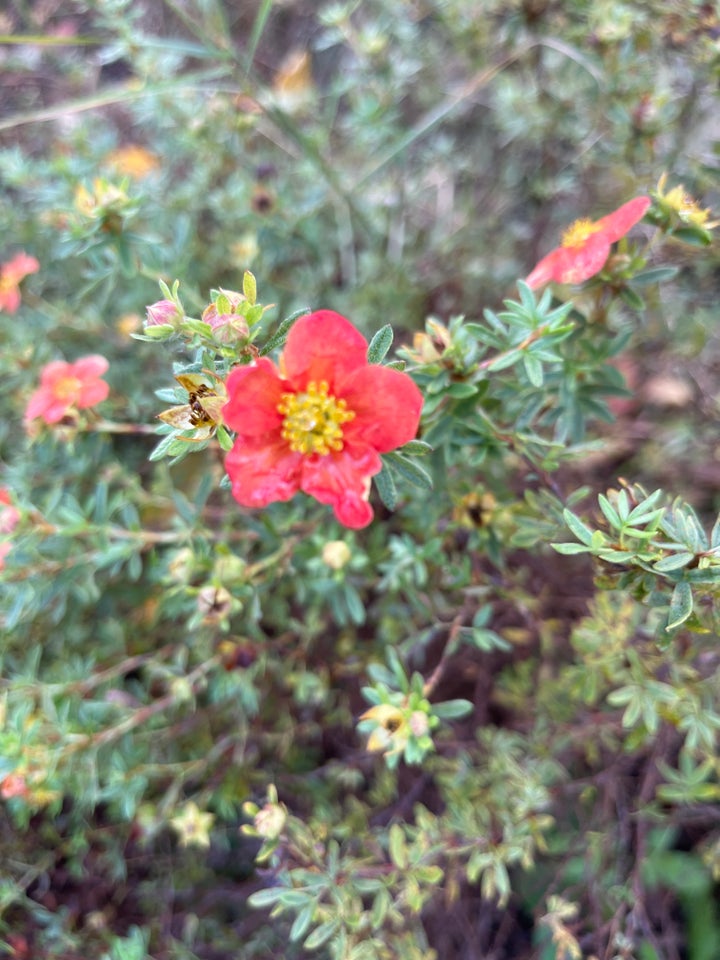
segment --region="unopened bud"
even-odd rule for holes
[[[146,317],[144,325],[146,327],[165,325],[176,327],[178,323],[182,318],[182,314],[175,303],[169,300],[161,300],[146,307]]]
[[[327,566],[336,571],[343,569],[347,564],[351,558],[351,550],[345,541],[339,540],[327,541],[322,548],[322,559]]]

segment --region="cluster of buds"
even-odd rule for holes
[[[117,185],[104,178],[94,178],[91,191],[83,183],[76,188],[74,200],[75,209],[85,221],[90,221],[102,231],[116,236],[122,233],[127,219],[137,209],[137,203],[129,197],[125,189],[127,182]]]
[[[461,377],[473,369],[478,356],[477,339],[467,325],[463,325],[463,317],[453,317],[447,326],[433,319],[426,320],[425,331],[414,333],[412,348],[405,348],[399,351],[399,355],[418,366],[428,368],[429,371],[443,371],[456,377]]]
[[[163,298],[147,307],[142,334],[135,335],[138,340],[165,340],[178,335],[194,346],[206,346],[233,360],[253,359],[257,352],[252,345],[252,331],[269,307],[256,303],[257,290],[255,277],[249,270],[244,273],[242,292],[222,289],[212,291],[212,300],[204,309],[199,320],[188,315],[179,296],[179,281],[175,281],[171,289],[161,280],[159,284]]]

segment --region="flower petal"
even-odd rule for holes
[[[51,388],[59,381],[73,376],[71,365],[64,361],[58,360],[51,361],[44,366],[40,374],[40,380],[41,386]]]
[[[368,445],[380,453],[387,452],[401,446],[416,436],[423,402],[421,391],[407,374],[377,365],[368,365],[354,372],[342,386],[342,398],[346,400],[349,409],[355,413],[355,418],[343,426],[343,437],[348,444],[360,442]]]
[[[39,270],[40,264],[36,258],[22,251],[17,254],[9,261],[2,266],[2,276],[13,283],[17,283],[26,276]]]
[[[540,261],[526,279],[527,284],[534,290],[552,280],[558,283],[580,283],[591,277],[602,269],[609,255],[611,244],[603,232],[591,235],[581,247],[558,247]]]
[[[328,382],[331,395],[351,372],[367,363],[367,341],[348,319],[332,311],[321,310],[302,317],[292,326],[282,355],[281,366],[284,375],[297,391],[304,389],[311,380],[318,383],[324,380]]]
[[[82,380],[89,380],[98,378],[108,370],[109,366],[108,360],[103,355],[90,355],[80,358],[72,364],[68,365],[67,376],[72,376]]]
[[[646,196],[639,196],[629,201],[610,214],[597,221],[597,225],[601,227],[602,233],[611,244],[625,236],[632,227],[642,219],[651,204],[650,198]]]
[[[103,380],[98,378],[91,381],[87,381],[82,384],[75,402],[76,406],[81,409],[90,407],[101,402],[106,399],[109,393],[109,385]]]
[[[12,314],[18,310],[21,302],[21,295],[17,285],[0,287],[0,309]]]
[[[345,449],[341,452],[320,457],[315,456],[304,459],[300,484],[301,490],[322,503],[332,505],[337,519],[345,526],[356,529],[366,526],[372,520],[373,512],[368,502],[370,477],[381,470],[382,464],[378,455],[369,448],[360,447],[354,450]]]
[[[223,422],[244,437],[258,437],[271,431],[279,430],[284,417],[276,410],[282,394],[288,390],[288,384],[281,379],[275,366],[268,358],[261,358],[250,365],[237,368],[229,374],[226,384],[229,399],[222,409]]]
[[[232,483],[232,495],[242,505],[248,507],[261,507],[275,501],[288,501],[298,492],[302,458],[300,454],[291,452],[286,443],[279,435],[274,441],[265,437],[238,437],[225,460],[225,466]]]

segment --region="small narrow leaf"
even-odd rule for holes
[[[431,477],[426,470],[414,462],[403,457],[396,453],[392,452],[385,455],[385,460],[390,466],[406,480],[414,485],[424,489],[432,489],[433,485]]]
[[[308,308],[302,308],[291,315],[281,322],[276,332],[271,336],[263,347],[259,350],[259,356],[265,356],[276,348],[283,345],[292,326],[300,317],[310,312]]]
[[[544,381],[543,368],[541,361],[531,353],[525,353],[523,357],[523,365],[527,376],[530,382],[534,387],[538,388],[542,387]]]
[[[571,555],[589,552],[588,547],[578,543],[551,543],[551,547],[561,554],[566,555]]]
[[[402,455],[417,456],[424,456],[432,452],[434,448],[429,444],[420,440],[412,440],[405,444],[401,449]]]
[[[315,929],[305,941],[304,945],[307,950],[312,950],[321,946],[329,940],[335,933],[338,929],[340,925],[339,919],[335,918],[324,923]]]
[[[671,630],[675,629],[688,619],[692,612],[693,608],[693,598],[690,584],[684,581],[680,581],[676,585],[672,595],[666,628],[667,630]]]
[[[695,555],[684,551],[679,553],[665,557],[652,566],[657,572],[664,573],[680,569],[688,565],[693,560]]]
[[[382,362],[391,346],[393,341],[393,331],[391,325],[387,324],[374,334],[368,348],[367,355],[368,364],[378,364]]]
[[[590,546],[592,542],[592,531],[575,515],[570,511],[566,509],[563,512],[564,520],[571,531],[580,541],[586,545]]]
[[[246,299],[251,305],[255,305],[257,296],[257,286],[255,276],[249,271],[245,271],[243,278],[243,293]]]
[[[391,862],[401,870],[405,870],[408,865],[408,858],[407,849],[404,832],[398,823],[393,823],[390,828],[389,833],[389,851]]]
[[[397,508],[397,492],[394,480],[388,467],[385,465],[380,473],[374,477],[374,481],[379,497],[388,510],[393,511]]]
[[[473,707],[469,701],[462,699],[455,699],[432,705],[432,713],[439,718],[445,720],[457,719],[465,716],[472,711]]]

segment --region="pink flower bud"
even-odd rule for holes
[[[176,326],[177,322],[183,317],[177,306],[173,301],[167,300],[161,300],[146,307],[146,315],[145,326],[171,325]]]

